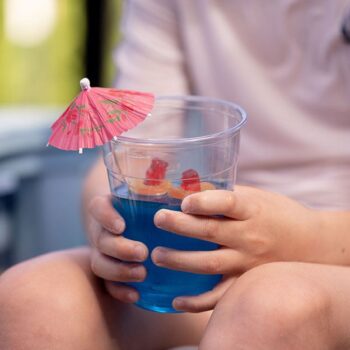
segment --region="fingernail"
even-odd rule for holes
[[[157,265],[161,265],[164,261],[166,256],[166,251],[164,249],[160,248],[155,248],[154,252],[153,250],[152,258],[153,262]]]
[[[189,212],[190,208],[190,205],[189,200],[185,198],[182,202],[181,207],[181,209],[184,213]]]
[[[154,219],[154,222],[157,227],[161,226],[166,220],[166,215],[163,210],[161,210],[157,212]]]
[[[143,268],[139,266],[135,267],[133,267],[130,272],[130,276],[132,279],[139,280],[143,280],[144,277]]]
[[[114,227],[117,233],[121,233],[124,229],[124,222],[118,219],[114,222]]]
[[[134,249],[135,253],[135,257],[139,262],[144,261],[147,257],[147,253],[146,249],[142,246],[140,245],[136,245]]]
[[[173,307],[176,309],[180,309],[184,308],[185,304],[185,303],[184,299],[180,298],[177,298],[173,300]]]
[[[131,302],[136,302],[138,299],[138,293],[134,291],[129,291],[126,296],[128,301]]]

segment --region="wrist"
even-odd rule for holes
[[[350,265],[350,212],[330,211],[315,211],[317,225],[313,235],[313,243],[315,255],[314,258],[317,263],[340,265]]]

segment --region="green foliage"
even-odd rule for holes
[[[1,76],[0,83],[0,104],[42,104],[51,105],[66,104],[75,95],[79,88],[78,82],[83,73],[83,60],[85,22],[83,0],[59,0],[57,4],[57,22],[51,34],[45,41],[34,47],[21,47],[9,41],[5,36],[3,28],[0,33],[0,72]],[[0,18],[4,18],[4,0],[0,0],[1,8]]]
[[[80,90],[79,81],[84,73],[84,51],[86,27],[85,10],[85,0],[57,0],[57,21],[53,30],[48,38],[36,46],[30,47],[19,46],[5,37],[4,26],[4,10],[5,0],[0,0],[0,105],[67,105]],[[118,21],[120,10],[120,0],[107,0],[108,8],[106,22],[106,41],[104,51],[103,85],[108,86],[112,85],[115,72],[112,56],[112,52],[118,39]]]

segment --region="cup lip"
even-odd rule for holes
[[[124,136],[118,136],[117,138],[110,141],[112,143],[123,143],[165,145],[174,145],[185,144],[200,143],[205,141],[209,141],[216,140],[220,138],[234,134],[240,130],[242,126],[246,123],[247,119],[247,114],[245,110],[234,102],[229,101],[222,99],[204,96],[190,95],[160,95],[156,96],[155,100],[171,100],[175,101],[182,100],[180,101],[201,102],[199,101],[212,102],[221,105],[229,106],[239,112],[241,119],[235,126],[219,132],[208,135],[201,136],[188,138],[164,139],[143,138]]]

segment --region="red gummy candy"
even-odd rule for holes
[[[200,181],[198,173],[193,169],[188,169],[182,173],[182,181],[181,186],[184,190],[189,191],[195,191],[193,192],[199,191],[201,190],[200,183]]]
[[[153,158],[150,166],[146,172],[146,174],[144,182],[145,185],[156,186],[161,184],[162,180],[164,180],[167,167],[168,167],[168,163],[158,158]]]

